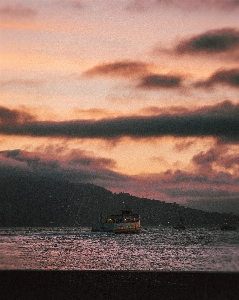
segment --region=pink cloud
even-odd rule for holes
[[[149,66],[145,63],[138,61],[131,61],[125,60],[127,61],[117,61],[110,63],[105,63],[98,65],[97,65],[90,69],[84,72],[83,76],[94,76],[98,75],[113,76],[127,77],[135,75],[143,74],[143,73],[147,72]]]
[[[183,1],[179,0],[151,0],[147,1],[141,0],[131,0],[126,6],[126,10],[133,12],[136,12],[141,13],[150,9],[154,9],[167,8],[173,7],[180,10],[199,10],[212,9],[227,10],[229,11],[233,9],[237,9],[239,6],[239,2],[236,0],[187,0]]]
[[[17,5],[9,5],[1,6],[0,9],[0,15],[4,16],[2,17],[17,18],[31,18],[36,16],[37,15],[37,11],[34,9],[24,6],[20,4],[15,4]]]

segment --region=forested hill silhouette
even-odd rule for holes
[[[141,214],[141,222],[143,226],[171,225],[178,221],[179,216],[184,218],[186,224],[190,226],[194,226],[216,225],[221,223],[226,219],[230,221],[232,219],[239,220],[239,216],[234,216],[231,214],[222,214],[215,212],[207,212],[182,206],[175,203],[167,203],[157,200],[136,197],[126,193],[122,193],[116,194],[101,187],[91,184],[74,183],[62,180],[60,181],[50,178],[30,175],[19,176],[14,175],[1,178],[0,185],[0,227],[43,226],[91,226],[92,222],[97,220],[101,211],[104,217],[113,213],[119,213],[122,209],[129,208],[135,212]]]

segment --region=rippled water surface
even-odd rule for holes
[[[239,230],[233,231],[222,231],[217,228],[211,229],[202,228],[188,229],[182,231],[166,227],[159,227],[155,228],[151,228],[139,234],[121,234],[91,233],[89,228],[0,228],[0,269],[17,269],[21,270],[25,269],[42,270],[154,270],[177,271],[239,271]]]

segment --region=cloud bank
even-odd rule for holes
[[[80,150],[73,150],[67,153],[66,149],[58,150],[51,146],[47,153],[45,148],[43,151],[36,151],[30,152],[19,149],[0,151],[0,176],[7,176],[10,174],[18,174],[22,175],[31,173],[34,174],[51,177],[58,179],[64,179],[77,182],[77,181],[86,182],[94,182],[99,185],[110,185],[110,182],[120,182],[126,180],[128,176],[121,175],[109,169],[115,167],[115,161],[107,158],[98,157]]]
[[[239,104],[232,104],[229,100],[217,105],[203,108],[190,112],[178,114],[166,114],[154,116],[144,116],[120,117],[113,119],[104,119],[95,121],[89,120],[77,120],[62,122],[36,122],[27,120],[28,116],[24,113],[20,114],[19,112],[1,108],[0,113],[0,133],[11,135],[21,135],[41,137],[51,137],[84,138],[117,139],[123,137],[140,138],[168,136],[181,137],[203,137],[208,136],[213,137],[222,142],[239,143]]]

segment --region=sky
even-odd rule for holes
[[[136,196],[188,205],[200,205],[203,210],[210,204],[213,210],[223,210],[223,204],[230,206],[230,210],[239,209],[239,25],[238,20],[239,0],[73,0],[2,0],[0,5],[0,171],[2,175],[31,173],[84,183],[89,182],[106,188],[114,192],[124,192]]]

